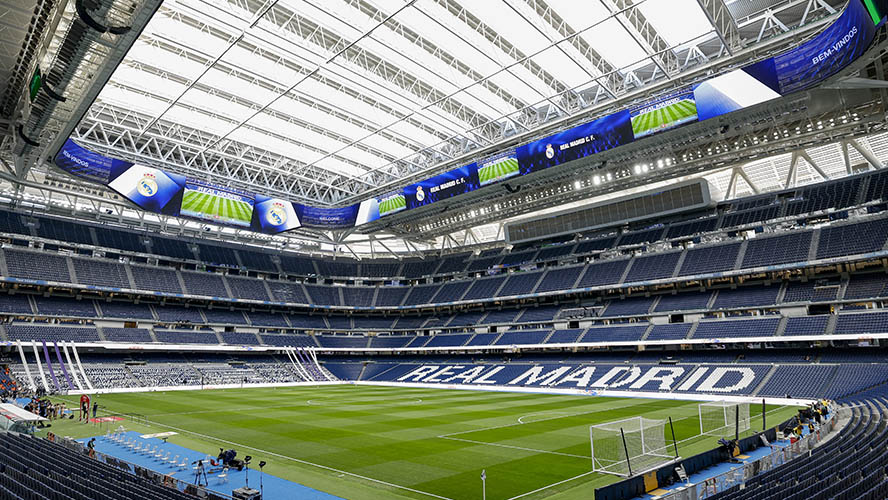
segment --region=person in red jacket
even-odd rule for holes
[[[80,421],[87,421],[88,423],[89,418],[90,398],[87,394],[83,394],[80,399]]]

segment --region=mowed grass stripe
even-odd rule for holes
[[[183,208],[187,210],[193,210],[194,205],[197,203],[200,197],[200,193],[192,191],[189,191],[184,194],[183,201]]]
[[[397,196],[382,201],[379,206],[380,214],[384,214],[398,209],[406,206],[406,199],[402,196]]]
[[[641,414],[661,418],[671,415],[676,422],[676,434],[686,434],[699,425],[695,418],[677,419],[696,414],[696,403],[657,400],[343,385],[318,387],[102,395],[98,400],[101,407],[126,414],[142,414],[155,423],[152,433],[168,426],[208,436],[174,436],[173,443],[191,443],[191,447],[215,455],[221,445],[212,439],[226,439],[255,449],[239,449],[239,453],[270,460],[266,471],[349,498],[423,498],[423,494],[395,490],[354,478],[344,478],[268,454],[270,452],[450,498],[476,498],[481,468],[488,469],[490,498],[510,498],[589,471],[589,456],[588,425]],[[604,485],[614,478],[592,474],[576,481]],[[473,443],[437,437],[449,433],[481,443]],[[558,491],[557,487],[535,494],[538,499]],[[73,433],[96,431],[73,426]],[[556,455],[549,451],[573,454],[577,457]],[[519,424],[517,419],[530,415],[525,424]],[[574,489],[576,484],[567,484],[558,488]],[[308,404],[309,399],[323,404]]]

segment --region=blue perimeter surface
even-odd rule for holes
[[[247,471],[230,470],[227,481],[218,478],[218,473],[208,473],[211,468],[207,455],[172,443],[166,443],[158,438],[141,438],[142,433],[130,431],[123,434],[126,440],[134,440],[143,445],[147,444],[153,449],[156,445],[159,450],[163,450],[164,456],[168,451],[171,457],[179,454],[179,464],[185,456],[186,468],[182,469],[167,462],[161,462],[153,457],[133,451],[125,445],[116,443],[105,436],[96,436],[95,448],[97,451],[159,473],[169,475],[188,483],[193,483],[195,478],[192,462],[203,459],[207,471],[208,489],[230,495],[232,491],[246,485]],[[277,498],[319,500],[343,500],[338,497],[265,473],[262,478],[264,498]],[[259,491],[260,482],[259,458],[254,458],[249,471],[250,487]],[[85,444],[90,438],[77,440]],[[242,455],[238,454],[237,458],[243,459]]]

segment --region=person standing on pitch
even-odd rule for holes
[[[88,395],[82,394],[80,400],[80,421],[88,421],[89,415],[90,399]]]

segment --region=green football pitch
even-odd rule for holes
[[[102,426],[57,420],[50,431],[77,438],[101,434],[122,424],[126,429],[150,433],[175,431],[170,442],[215,456],[221,446],[269,462],[264,471],[346,499],[431,498],[465,499],[481,497],[480,471],[486,470],[488,499],[535,498],[592,498],[594,490],[619,478],[591,472],[589,425],[641,415],[661,419],[672,418],[680,455],[687,456],[718,446],[714,437],[699,437],[698,402],[643,399],[347,385],[303,387],[113,394],[93,396],[100,406],[99,415],[123,415],[125,420]],[[777,425],[796,411],[789,407],[768,407],[768,425]],[[751,408],[753,429],[761,427],[760,408]],[[76,396],[68,396],[71,408],[76,407]]]
[[[252,206],[248,203],[242,201],[216,196],[206,193],[195,191],[186,190],[184,194],[181,209],[196,214],[205,214],[229,220],[242,221],[248,224],[251,222],[252,212]]]
[[[406,198],[402,195],[398,195],[384,200],[379,203],[379,212],[380,216],[385,214],[391,212],[395,211],[399,209],[406,208]]]
[[[480,185],[484,185],[505,178],[515,175],[519,172],[519,167],[517,159],[513,158],[505,158],[495,163],[481,167],[478,172]]]
[[[695,101],[688,99],[684,99],[668,106],[651,111],[632,117],[631,122],[634,136],[637,137],[648,134],[665,125],[669,125],[689,119],[697,115],[697,111]]]

